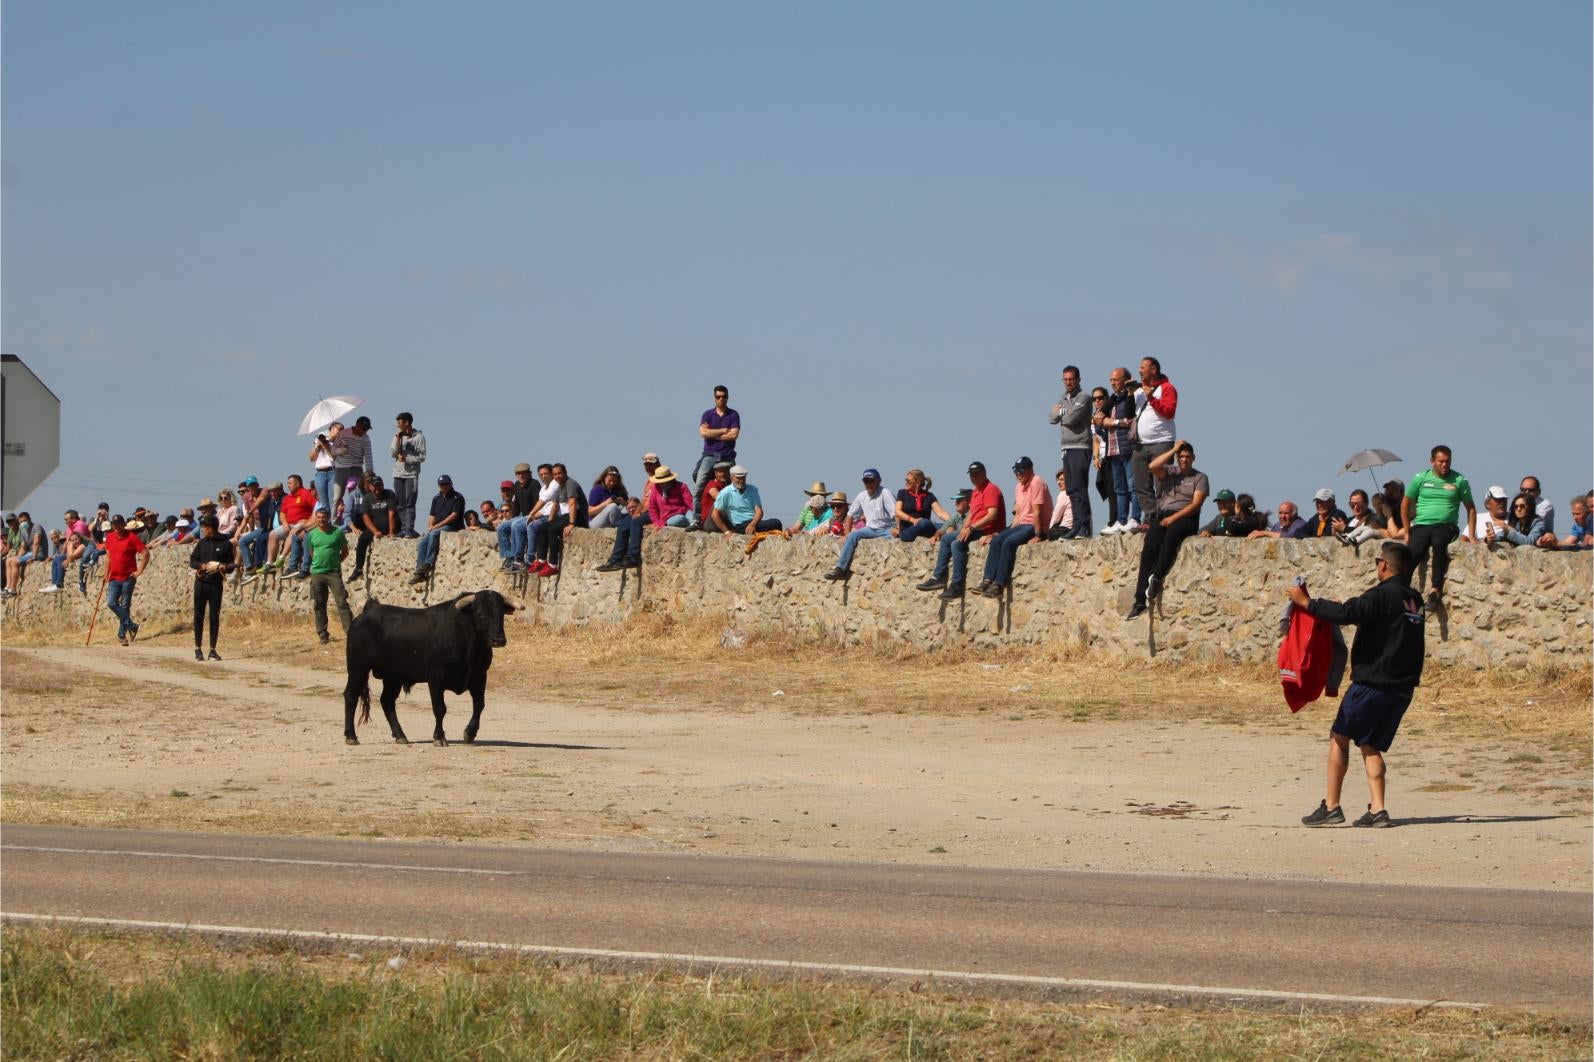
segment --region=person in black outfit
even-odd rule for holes
[[[368,555],[373,539],[396,537],[398,528],[398,509],[396,497],[391,490],[385,489],[382,477],[372,474],[366,477],[361,508],[355,519],[354,527],[358,530],[355,567],[348,581],[352,583],[363,578]]]
[[[216,649],[225,576],[236,568],[234,547],[231,541],[218,533],[219,521],[215,515],[206,515],[199,520],[203,535],[192,549],[189,564],[194,573],[194,624],[195,660],[204,660],[201,635],[207,610],[209,615],[209,660],[221,660]]]
[[[1425,652],[1424,635],[1425,613],[1421,596],[1409,585],[1415,559],[1406,544],[1386,540],[1376,561],[1379,584],[1358,597],[1344,603],[1311,598],[1303,586],[1293,586],[1286,592],[1292,603],[1328,623],[1356,625],[1358,629],[1351,653],[1351,684],[1331,727],[1325,800],[1301,822],[1310,827],[1342,824],[1345,820],[1340,801],[1343,780],[1348,769],[1348,746],[1354,741],[1362,755],[1370,791],[1369,809],[1352,825],[1377,828],[1392,826],[1385,804],[1386,767],[1382,756],[1390,747],[1422,673]]]

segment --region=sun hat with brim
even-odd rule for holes
[[[144,529],[145,524],[140,520],[135,519],[125,522],[123,526],[126,530],[135,531]]]
[[[809,488],[804,491],[804,493],[811,496],[818,495],[825,495],[830,492],[823,481],[814,481]]]
[[[203,499],[198,503],[197,508],[203,509],[208,507],[212,508],[216,507],[216,502],[212,499],[207,497]]]
[[[676,480],[677,476],[668,466],[660,465],[649,478],[652,483],[659,485],[663,485]]]
[[[849,501],[847,495],[841,491],[836,491],[830,495],[829,500],[831,504],[845,504]]]

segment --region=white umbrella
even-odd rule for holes
[[[1350,456],[1345,462],[1339,474],[1358,471],[1365,469],[1369,471],[1373,468],[1392,463],[1399,463],[1403,459],[1390,451],[1377,448],[1372,448],[1360,451]],[[1377,487],[1377,480],[1375,475],[1374,482]]]
[[[302,420],[298,433],[302,436],[317,432],[363,403],[363,399],[355,396],[335,396],[320,400],[312,407]]]

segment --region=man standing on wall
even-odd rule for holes
[[[124,646],[130,645],[137,635],[140,626],[131,619],[131,603],[138,578],[148,566],[150,555],[141,538],[130,531],[123,516],[118,514],[111,517],[111,530],[104,540],[104,549],[107,556],[107,607],[119,620],[117,639]]]
[[[734,465],[736,461],[736,445],[740,432],[740,414],[728,406],[728,389],[722,384],[714,388],[714,406],[702,414],[698,433],[703,440],[703,450],[694,473],[693,496],[699,498],[703,497],[703,489],[710,478],[716,465],[723,462]],[[697,529],[700,525],[694,520],[693,529]]]
[[[1089,538],[1092,533],[1092,519],[1089,494],[1092,406],[1090,398],[1080,387],[1080,369],[1071,365],[1064,368],[1062,375],[1064,390],[1050,417],[1050,423],[1060,426],[1060,448],[1068,495],[1073,516],[1072,538]]]
[[[1176,439],[1175,418],[1178,396],[1173,384],[1162,373],[1159,360],[1149,356],[1142,359],[1139,366],[1141,386],[1135,397],[1137,411],[1132,431],[1135,447],[1132,460],[1134,492],[1144,519],[1151,522],[1156,512],[1156,499],[1151,464],[1154,459],[1172,449]]]
[[[333,495],[331,505],[334,509],[342,500],[351,479],[361,483],[374,472],[371,441],[369,435],[372,423],[368,416],[361,416],[356,421],[352,429],[340,433],[331,440],[334,462]]]
[[[402,412],[396,416],[396,431],[390,450],[391,457],[394,461],[393,484],[399,522],[399,537],[413,539],[420,537],[414,528],[420,469],[426,458],[426,441],[424,435],[414,427],[412,413]]]
[[[1412,552],[1405,544],[1386,540],[1375,563],[1379,583],[1361,596],[1343,603],[1311,598],[1303,586],[1291,586],[1286,595],[1298,607],[1328,623],[1356,625],[1358,629],[1351,653],[1351,687],[1346,693],[1331,728],[1327,767],[1326,794],[1318,808],[1300,821],[1308,827],[1344,824],[1345,818],[1340,805],[1342,786],[1349,762],[1348,747],[1354,741],[1362,755],[1370,793],[1369,811],[1354,822],[1353,826],[1380,828],[1392,826],[1385,804],[1386,769],[1384,759],[1420,679],[1424,662],[1424,614],[1421,596],[1409,584],[1414,565]]]

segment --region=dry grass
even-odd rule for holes
[[[11,927],[5,941],[3,1010],[7,1057],[254,1057],[723,1058],[822,1057],[1233,1059],[1556,1059],[1589,1056],[1589,1022],[1537,1015],[1437,1010],[1280,1011],[1165,1007],[1145,1003],[1064,1002],[972,996],[925,985],[875,984],[715,975],[705,978],[668,970],[617,972],[593,966],[432,948],[407,951],[401,969],[389,968],[390,948],[364,954],[299,948],[288,944]]]

